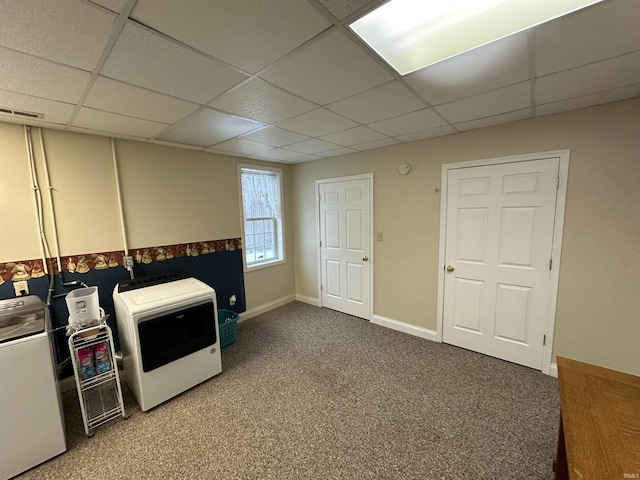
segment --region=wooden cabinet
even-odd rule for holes
[[[640,377],[627,374],[564,358],[558,357],[557,361],[561,406],[561,416],[558,445],[558,453],[554,468],[556,479],[602,480],[615,479],[640,479]]]

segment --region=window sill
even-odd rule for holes
[[[252,272],[258,270],[284,264],[286,263],[286,259],[277,259],[279,260],[275,260],[268,262],[258,264],[249,266],[245,266],[244,271],[245,273]]]

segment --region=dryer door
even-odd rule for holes
[[[217,340],[217,334],[215,326],[215,316],[214,303],[210,301],[203,304],[189,307],[166,315],[141,320],[138,325],[143,371],[148,372],[200,350],[215,344]]]

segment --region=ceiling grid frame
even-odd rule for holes
[[[436,76],[402,77],[353,33],[348,25],[386,2],[382,0],[355,0],[341,4],[331,0],[304,0],[308,7],[296,9],[295,15],[310,15],[316,30],[302,41],[301,26],[306,20],[287,13],[287,21],[300,21],[296,32],[270,51],[279,53],[274,60],[253,73],[239,66],[238,52],[220,58],[198,49],[206,35],[183,35],[191,25],[176,17],[163,17],[163,2],[153,3],[152,17],[135,18],[135,6],[144,5],[149,12],[150,0],[65,0],[66,12],[76,2],[113,17],[115,22],[92,71],[79,69],[71,55],[82,49],[64,41],[64,55],[50,54],[55,45],[42,49],[27,37],[0,43],[0,53],[24,63],[13,75],[8,69],[12,65],[0,65],[0,108],[31,111],[26,105],[39,106],[43,119],[15,119],[0,113],[0,121],[105,135],[210,152],[294,163],[341,155],[413,141],[620,100],[640,95],[640,69],[634,63],[640,50],[640,34],[634,26],[640,23],[640,4],[633,0],[607,0],[525,32],[528,98],[514,96],[522,74],[521,51],[495,58],[503,70],[494,72],[491,61],[478,71],[444,68],[438,72],[464,71],[435,96],[431,92],[440,79]],[[130,81],[138,77],[114,78],[103,70],[128,24],[160,40],[143,48],[173,46],[165,52],[184,53],[237,74],[229,86],[221,80],[212,78],[211,98],[201,94],[196,102],[175,94],[183,91],[167,88],[175,83]],[[323,75],[340,87],[346,95],[314,95],[290,82],[273,81],[268,72],[276,72],[293,58],[305,59],[309,76],[326,68]],[[171,133],[195,119],[209,117],[224,123],[247,122],[245,128],[256,126],[255,130],[215,138],[216,143],[196,146]],[[17,77],[37,63],[65,72],[86,75],[81,91],[76,84],[42,86],[36,77],[19,82]],[[18,0],[6,0],[0,11],[17,33],[36,26],[52,28],[45,17],[28,22],[18,10]],[[250,6],[244,9],[232,6],[230,25],[257,25],[261,18],[252,13]],[[374,81],[359,82],[362,75],[343,71],[352,59],[381,74]],[[268,36],[252,36],[245,42],[269,42],[268,34],[280,33],[267,23],[256,30]],[[328,53],[348,56],[335,63],[327,53],[327,39],[350,48]],[[317,44],[330,65],[313,64],[308,57]],[[480,46],[463,61],[486,58],[497,53]],[[56,28],[74,28],[69,22],[79,20],[78,15],[56,18]],[[596,49],[582,48],[576,60],[571,49],[593,41],[602,40]],[[205,0],[187,0],[202,12],[214,7]],[[161,114],[173,103],[180,108],[178,117]],[[298,118],[306,123],[303,134],[292,130]],[[338,138],[346,145],[330,145],[321,137]],[[337,120],[335,132],[327,133],[326,121]],[[520,74],[505,74],[517,59]],[[137,101],[125,102],[138,92],[150,92]],[[108,103],[109,95],[123,94],[121,102]],[[383,108],[398,94],[398,108]],[[160,20],[150,23],[165,28],[155,29],[143,22],[144,18]],[[155,108],[143,102],[166,102],[167,107]],[[389,122],[387,133],[374,128],[379,123]],[[435,65],[457,66],[455,57]],[[214,70],[198,69],[201,80]],[[317,125],[304,116],[316,111]],[[277,8],[286,8],[286,0],[274,0]],[[193,46],[177,39],[199,39]],[[173,5],[170,10],[179,18],[181,10]],[[63,125],[65,112],[72,107],[72,113]],[[164,52],[152,53],[152,58],[163,58]],[[177,63],[167,58],[166,70]],[[65,87],[72,94],[51,90]],[[89,123],[76,121],[83,116],[91,119]],[[148,137],[154,125],[162,128]],[[118,133],[108,130],[119,123]],[[82,8],[83,15],[90,15],[90,9]],[[605,76],[610,65],[615,70]],[[423,72],[436,72],[427,66]],[[380,107],[370,107],[378,100]],[[381,133],[381,138],[368,131]]]

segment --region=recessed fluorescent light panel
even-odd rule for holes
[[[351,24],[350,28],[400,74],[404,75],[462,53],[602,1],[598,0],[391,0]]]

